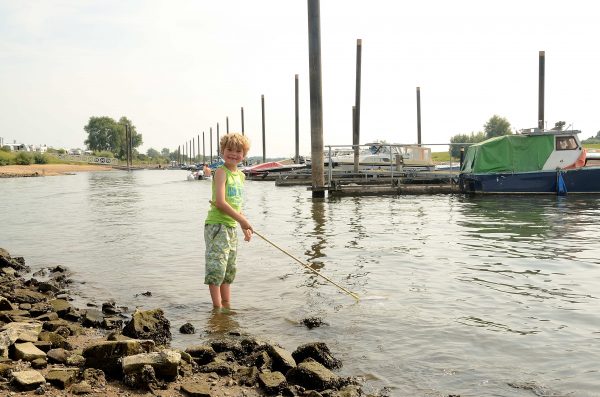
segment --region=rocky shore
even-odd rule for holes
[[[71,281],[68,270],[61,266],[42,269],[26,278],[30,271],[23,258],[13,257],[0,247],[0,396],[31,395],[60,396],[190,396],[194,397],[241,396],[270,396],[349,397],[366,396],[358,379],[338,376],[335,372],[342,364],[324,343],[307,343],[290,352],[273,343],[236,331],[221,335],[210,335],[205,343],[174,350],[168,345],[171,340],[170,323],[160,308],[130,313],[112,301],[96,306],[91,302],[87,308],[76,308],[70,304],[69,287]],[[180,332],[195,332],[190,324],[182,326]]]
[[[51,176],[71,174],[75,172],[96,171],[108,171],[113,170],[113,168],[105,165],[85,164],[33,164],[29,165],[12,165],[0,166],[0,178],[29,177]]]

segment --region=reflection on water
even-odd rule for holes
[[[224,335],[232,331],[239,330],[240,326],[235,318],[236,314],[235,310],[227,309],[213,309],[207,320],[206,328],[207,333],[214,335]]]
[[[238,277],[233,287],[233,312],[213,313],[209,295],[203,282],[204,250],[202,230],[211,184],[186,181],[185,171],[138,172],[90,173],[64,177],[0,180],[0,212],[3,216],[0,245],[15,255],[25,257],[32,269],[58,263],[71,268],[80,284],[72,285],[84,296],[83,303],[112,299],[127,307],[163,308],[172,325],[173,344],[181,347],[196,343],[208,334],[223,334],[237,329],[269,338],[291,350],[304,343],[323,340],[344,363],[340,375],[363,375],[373,391],[387,386],[390,395],[446,396],[452,394],[468,395],[529,396],[543,391],[556,396],[597,396],[600,389],[600,318],[598,312],[600,277],[600,230],[600,197],[489,197],[435,196],[357,197],[314,201],[304,188],[277,188],[271,183],[247,181],[245,212],[257,231],[346,288],[367,298],[357,302],[259,239],[240,244]],[[326,325],[309,330],[301,324],[302,318],[320,316]],[[177,331],[186,321],[205,331],[199,335],[181,335]],[[148,290],[152,296],[136,296]]]

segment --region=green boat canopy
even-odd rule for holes
[[[542,169],[548,158],[554,150],[554,136],[549,134],[542,134],[538,135],[508,135],[491,138],[485,141],[470,146],[467,150],[463,164],[462,172],[477,173],[518,172],[538,171]]]

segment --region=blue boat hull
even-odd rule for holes
[[[461,191],[465,193],[482,193],[501,194],[505,193],[536,194],[593,193],[600,193],[600,167],[585,167],[576,169],[553,171],[546,171],[519,173],[494,173],[486,174],[460,173],[459,180]],[[561,177],[564,185],[560,184]]]

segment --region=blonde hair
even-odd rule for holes
[[[250,142],[247,137],[241,134],[237,133],[231,133],[223,135],[220,139],[220,145],[219,149],[222,155],[227,147],[231,150],[242,150],[245,157],[248,152],[250,148]]]

